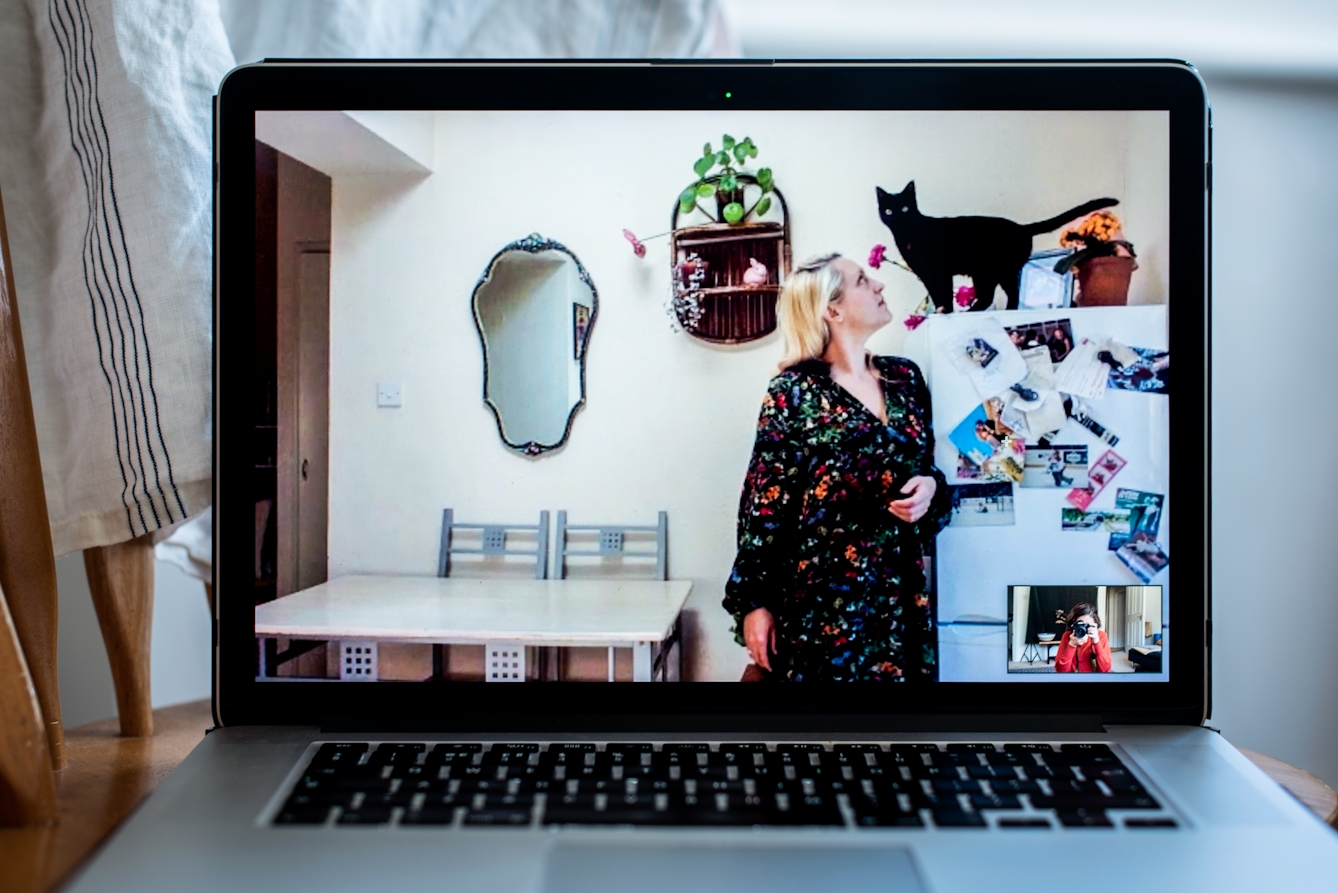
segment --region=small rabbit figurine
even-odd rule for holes
[[[766,266],[758,261],[754,258],[750,258],[750,264],[749,269],[744,272],[743,279],[744,284],[751,285],[761,285],[766,284],[768,277],[768,270]]]

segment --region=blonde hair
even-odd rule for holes
[[[776,311],[778,324],[783,343],[783,356],[779,368],[783,371],[802,361],[822,357],[830,339],[830,330],[824,314],[828,305],[842,297],[843,278],[832,262],[841,257],[837,252],[812,258],[795,269],[786,282],[778,298]]]

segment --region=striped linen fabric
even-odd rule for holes
[[[5,205],[54,544],[57,555],[153,533],[161,539],[178,523],[203,511],[212,501],[211,458],[211,96],[233,64],[268,57],[572,57],[690,56],[738,52],[714,0],[222,0],[10,0],[0,4],[0,189]]]

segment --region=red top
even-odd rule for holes
[[[1070,643],[1071,632],[1065,631],[1062,637],[1056,654],[1055,663],[1056,672],[1110,672],[1112,666],[1109,643],[1104,631],[1099,629],[1087,636],[1085,641],[1076,646]],[[1092,665],[1095,656],[1095,666]]]

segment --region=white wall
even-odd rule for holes
[[[438,119],[435,174],[420,181],[388,176],[334,176],[332,221],[330,575],[376,572],[430,574],[435,570],[441,508],[450,506],[462,520],[530,520],[540,508],[569,510],[573,522],[651,523],[660,508],[670,517],[670,574],[693,580],[690,669],[693,678],[736,679],[745,662],[719,602],[734,555],[735,511],[761,396],[779,358],[776,338],[724,349],[672,332],[662,307],[669,288],[667,241],[651,240],[647,258],[638,261],[620,233],[625,226],[645,238],[663,230],[704,140],[752,136],[790,206],[795,260],[836,248],[862,261],[873,243],[893,244],[876,211],[875,184],[897,191],[914,177],[925,214],[995,214],[1021,221],[1042,220],[1096,196],[1145,196],[1123,210],[1128,237],[1154,257],[1166,234],[1165,197],[1150,201],[1165,180],[1165,139],[1155,125],[1160,113],[1032,114],[753,114],[457,113]],[[601,299],[589,346],[588,399],[565,449],[534,460],[504,448],[481,397],[482,354],[470,313],[470,292],[495,251],[532,231],[564,242],[588,268]],[[876,339],[879,352],[898,352],[905,330],[900,321],[925,293],[916,277],[884,267],[888,302],[899,318]],[[1136,302],[1165,301],[1165,270],[1155,264],[1135,278]],[[404,408],[377,411],[373,383],[390,380],[404,383]],[[1036,238],[1037,249],[1058,244],[1051,234]],[[1127,165],[1126,151],[1146,161]]]
[[[1327,643],[1338,626],[1338,563],[1332,507],[1338,488],[1338,374],[1328,356],[1338,324],[1338,287],[1328,261],[1334,256],[1333,208],[1338,207],[1338,82],[1309,83],[1217,81],[1208,80],[1215,121],[1213,448],[1214,720],[1233,743],[1294,763],[1338,786],[1338,650]],[[1274,424],[1298,425],[1304,440],[1289,447],[1293,459],[1259,466],[1260,446],[1273,442]],[[1261,413],[1253,435],[1241,430],[1242,419]],[[1280,651],[1266,648],[1276,632],[1290,644]]]

